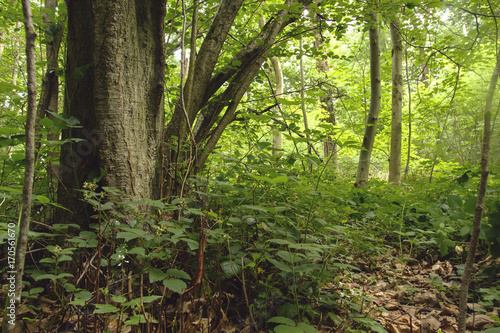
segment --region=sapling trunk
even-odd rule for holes
[[[25,258],[28,240],[28,236],[31,213],[32,190],[33,186],[34,176],[35,138],[36,94],[35,42],[36,38],[36,34],[34,30],[31,8],[29,0],[23,0],[22,4],[26,38],[27,88],[28,94],[26,128],[25,175],[23,189],[22,207],[15,252],[15,262],[14,267],[9,267],[9,277],[15,277],[14,284],[15,288],[14,293],[8,292],[2,326],[2,332],[13,332],[16,326],[16,309],[20,306],[22,287],[22,279],[24,270]]]
[[[488,178],[489,170],[489,158],[491,131],[491,124],[492,104],[498,78],[500,71],[500,51],[497,55],[496,65],[491,77],[489,89],[486,98],[484,117],[484,125],[483,140],[481,160],[481,177],[478,192],[473,223],[473,227],[469,250],[466,261],[460,289],[460,299],[459,308],[458,329],[459,333],[464,333],[466,330],[466,321],[468,290],[471,279],[474,262],[480,234],[482,213]]]

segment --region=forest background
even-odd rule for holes
[[[487,1],[223,1],[67,1],[23,2],[32,13],[34,33],[22,30],[23,8],[17,2],[1,1],[0,158],[1,228],[3,281],[8,281],[11,230],[18,236],[16,254],[16,325],[2,324],[5,332],[21,326],[32,331],[269,331],[277,332],[442,330],[448,332],[498,328],[500,231],[500,203],[499,190],[500,150],[497,118],[500,105],[497,92],[499,3]],[[395,300],[373,301],[382,281],[396,289],[398,318],[383,315]],[[460,281],[473,272],[472,290],[459,309]],[[430,301],[416,291],[423,286],[436,292]],[[420,306],[436,310],[427,316],[408,310]],[[409,274],[425,275],[418,283],[403,279]],[[35,62],[30,73],[29,56],[30,45]],[[362,285],[374,286],[371,295]],[[32,203],[23,199],[32,191]],[[465,264],[469,253],[470,273]],[[3,295],[9,303],[8,287]],[[479,250],[469,250],[469,242]]]

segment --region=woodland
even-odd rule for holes
[[[2,332],[391,332],[500,332],[500,139],[498,77],[500,73],[500,1],[494,0],[87,0],[0,0],[0,263]]]

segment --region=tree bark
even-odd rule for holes
[[[381,106],[381,78],[380,55],[380,37],[378,23],[378,14],[372,11],[370,14],[369,30],[370,52],[370,72],[371,96],[369,112],[366,122],[365,132],[359,159],[356,181],[354,185],[357,187],[365,187],[369,177],[370,160],[371,154],[375,139],[377,122]]]
[[[63,131],[63,139],[81,139],[64,145],[61,152],[60,173],[60,182],[58,190],[58,202],[73,212],[59,211],[58,220],[62,223],[77,223],[84,228],[88,227],[88,209],[80,200],[80,189],[83,183],[99,180],[99,185],[119,189],[124,195],[119,200],[148,198],[159,199],[161,180],[161,150],[164,115],[163,97],[165,69],[164,24],[166,1],[162,0],[131,1],[123,0],[96,0],[92,1],[68,1],[68,27],[65,112],[79,120],[81,128],[73,128]]]
[[[36,41],[36,34],[34,30],[30,0],[23,0],[22,3],[24,22],[26,37],[26,52],[27,74],[28,79],[27,86],[28,95],[26,127],[25,132],[26,136],[25,169],[21,215],[18,229],[17,242],[15,248],[15,261],[8,269],[9,278],[14,278],[14,295],[11,294],[12,287],[7,294],[6,305],[2,326],[2,332],[13,332],[16,324],[16,309],[20,306],[22,287],[22,280],[23,276],[30,223],[31,212],[32,192],[34,177],[35,139],[36,95],[35,41]],[[14,306],[14,311],[10,311],[9,306]],[[9,247],[14,245],[9,241]],[[14,228],[8,228],[13,232]],[[12,237],[14,243],[15,234]],[[9,231],[9,238],[11,235]]]
[[[389,168],[389,182],[396,184],[400,184],[401,170],[401,164],[402,122],[402,103],[403,87],[402,64],[402,42],[399,30],[399,20],[393,20],[390,25],[392,46],[392,110],[391,133],[391,144]]]
[[[488,179],[489,171],[489,159],[491,132],[492,105],[498,79],[500,72],[500,52],[497,54],[496,65],[491,77],[489,89],[486,98],[484,117],[483,142],[481,160],[481,177],[478,192],[473,223],[473,228],[471,238],[460,289],[459,315],[458,322],[458,329],[459,333],[466,333],[466,322],[467,306],[468,290],[471,278],[481,227],[481,221],[484,201]]]
[[[50,41],[46,46],[46,53],[47,67],[43,77],[39,100],[36,113],[37,114],[35,126],[36,136],[40,136],[40,120],[46,116],[50,119],[54,119],[54,116],[47,111],[58,113],[59,89],[59,77],[56,70],[59,66],[58,59],[60,46],[62,39],[64,30],[58,23],[54,21],[55,16],[51,17],[45,12],[42,19],[47,26],[50,33],[45,33],[45,38]],[[50,177],[56,177],[58,167],[50,161],[59,155],[53,152],[49,152],[48,172]],[[57,6],[57,0],[45,0],[45,8],[55,10]],[[49,134],[47,140],[58,140],[58,134]],[[36,143],[37,150],[41,147],[40,143]]]
[[[273,56],[270,60],[274,70],[275,76],[276,88],[274,92],[275,99],[283,97],[283,75],[279,58],[277,56]],[[282,133],[278,130],[273,130],[273,146],[274,150],[272,152],[273,155],[278,155],[280,150],[282,149]],[[265,19],[263,15],[259,21],[259,27],[262,28],[265,24]],[[276,111],[279,120],[281,118],[280,111],[281,108],[279,102]]]
[[[320,104],[322,108],[326,112],[327,116],[325,120],[329,123],[335,126],[336,124],[336,118],[334,108],[334,92],[333,88],[329,86],[324,92],[326,96],[320,98]],[[324,158],[332,164],[337,171],[340,171],[338,160],[336,139],[329,135],[323,143]],[[326,79],[328,79],[328,74],[329,64],[328,59],[324,59],[320,57],[316,58],[317,69],[322,73],[324,73]],[[315,29],[315,38],[314,45],[315,49],[324,52],[322,37],[319,31]],[[332,154],[332,158],[328,158],[331,156]]]

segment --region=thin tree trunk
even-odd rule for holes
[[[50,41],[46,46],[46,52],[47,66],[46,71],[42,80],[42,84],[40,92],[40,96],[37,108],[37,114],[35,128],[36,136],[40,136],[40,120],[46,116],[50,119],[54,119],[54,116],[47,111],[58,113],[59,89],[59,78],[56,71],[59,65],[58,62],[59,50],[63,35],[63,28],[54,21],[55,15],[51,18],[46,12],[43,16],[44,23],[50,27],[50,34],[46,33],[45,38]],[[55,178],[58,172],[57,165],[52,163],[52,160],[56,158],[58,154],[54,152],[48,152],[49,159],[47,169],[50,176]],[[55,10],[57,6],[57,0],[45,0],[45,8]],[[47,136],[47,140],[57,140],[59,135],[54,133]],[[36,149],[40,148],[40,143],[36,143]]]
[[[303,53],[302,55],[303,49],[303,44],[302,37],[299,42],[300,52],[301,53],[300,60],[300,67],[301,89],[301,97],[302,101],[301,105],[303,116],[304,128],[306,133],[306,137],[309,139],[310,135],[309,134],[309,128],[308,121],[307,112],[305,104],[305,81],[304,74]],[[310,155],[312,150],[311,147],[311,142],[309,141],[307,142],[308,154]]]
[[[35,56],[35,46],[36,34],[34,30],[30,2],[29,0],[23,0],[22,4],[26,37],[26,49],[27,75],[28,79],[27,88],[28,94],[26,128],[26,146],[25,169],[21,215],[18,232],[17,243],[15,249],[15,262],[14,267],[10,266],[7,273],[14,281],[14,295],[11,294],[11,287],[7,293],[6,310],[4,314],[2,328],[2,332],[10,332],[14,331],[16,320],[16,309],[20,306],[22,287],[22,283],[28,239],[31,211],[32,192],[34,176],[35,136],[36,98],[36,79]],[[13,306],[13,312],[9,307]],[[11,281],[8,286],[12,286]]]
[[[403,182],[406,182],[408,174],[410,161],[411,157],[411,146],[412,124],[412,114],[411,109],[412,105],[411,84],[408,67],[408,61],[407,48],[405,48],[405,61],[406,65],[405,67],[407,84],[408,92],[408,126],[407,157],[403,180]]]
[[[378,13],[370,12],[370,20],[368,23],[370,27],[369,31],[370,51],[370,74],[371,94],[369,114],[366,120],[365,134],[363,139],[362,148],[360,152],[356,181],[354,185],[357,187],[365,187],[369,177],[370,159],[375,139],[377,122],[381,106],[381,78],[380,55],[380,37],[378,23]]]
[[[486,190],[489,172],[489,158],[491,131],[492,104],[500,71],[500,51],[497,55],[495,68],[491,77],[489,89],[486,98],[484,117],[484,127],[482,151],[481,166],[481,177],[478,192],[473,223],[473,227],[470,244],[463,275],[460,290],[459,316],[458,321],[458,329],[459,333],[466,333],[466,322],[467,306],[468,290],[471,278],[480,233],[484,199]]]
[[[393,20],[390,25],[392,46],[392,111],[391,134],[391,146],[389,168],[389,182],[396,184],[400,184],[401,169],[402,117],[402,103],[403,87],[402,64],[402,43],[399,28],[399,20]]]
[[[323,143],[323,153],[324,158],[332,164],[337,171],[340,171],[339,165],[338,163],[337,146],[336,140],[330,134]],[[320,102],[321,106],[326,112],[327,116],[325,120],[332,125],[336,125],[336,119],[334,109],[334,98],[333,96],[334,92],[333,87],[329,87],[324,93],[326,93],[326,96],[320,98]],[[329,66],[328,59],[322,59],[321,57],[317,57],[316,60],[317,65],[317,69],[322,73],[324,73],[326,79],[328,79],[328,70]],[[323,45],[322,38],[318,30],[315,30],[315,37],[314,46],[316,50],[320,50],[321,52],[325,52]],[[332,158],[328,158],[332,155]]]
[[[275,98],[282,98],[283,92],[283,75],[279,58],[276,56],[272,56],[270,60],[274,70],[275,76],[276,88],[274,92]],[[283,138],[282,133],[278,130],[273,130],[273,148],[272,155],[279,155],[279,150],[283,149],[282,148],[282,142]],[[263,15],[259,21],[259,26],[262,28],[265,24],[265,19]],[[277,109],[278,119],[281,119],[281,115],[280,113],[281,107],[278,102]]]

